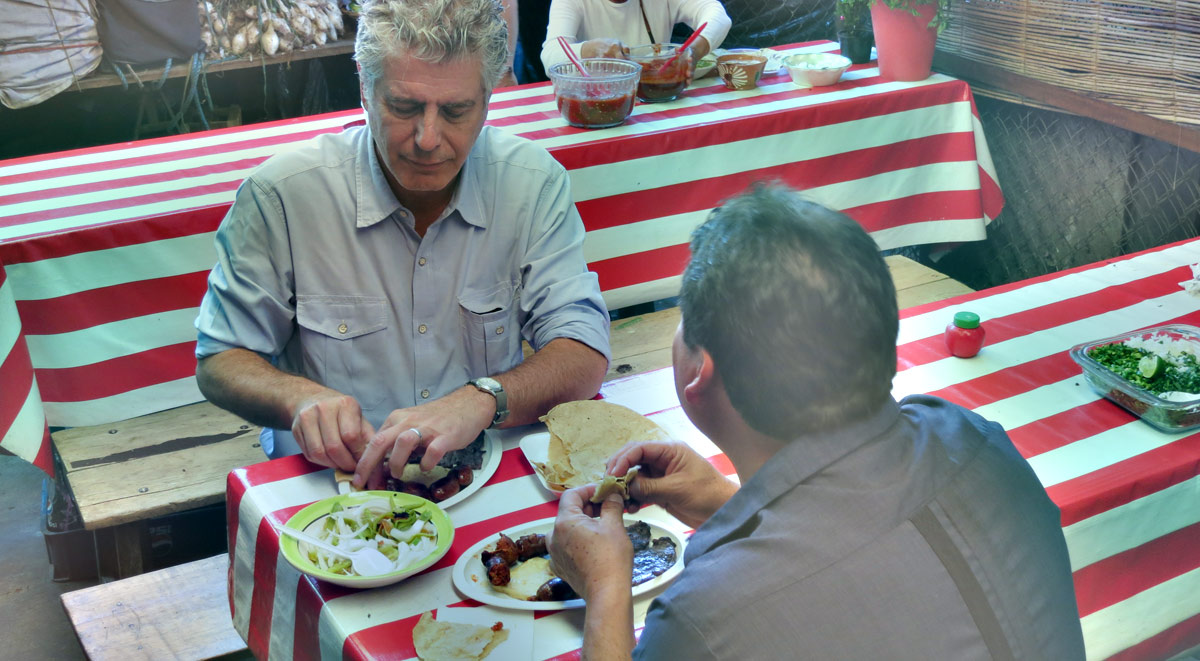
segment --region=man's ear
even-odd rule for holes
[[[360,63],[356,62],[356,72],[358,77],[360,94],[360,103],[364,111],[368,106],[365,91],[364,80],[362,76],[361,65]]]
[[[701,404],[709,400],[714,389],[719,383],[714,362],[708,351],[703,348],[697,348],[695,358],[691,364],[683,390],[685,396],[690,404]]]

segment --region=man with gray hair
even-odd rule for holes
[[[483,124],[491,90],[502,75],[507,57],[507,32],[497,0],[379,0],[363,7],[355,49],[367,126],[319,137],[301,149],[269,159],[245,180],[216,235],[218,256],[198,318],[197,377],[202,392],[214,403],[264,426],[264,448],[271,458],[301,452],[313,462],[355,472],[355,486],[382,484],[386,467],[398,477],[413,449],[423,448],[422,469],[431,469],[446,452],[468,446],[486,427],[528,424],[558,402],[591,397],[599,389],[608,361],[608,318],[595,275],[588,272],[582,251],[584,231],[570,193],[567,172],[542,148]],[[523,337],[536,352],[523,360]]]
[[[685,414],[733,462],[740,486],[683,443],[634,442],[609,459],[606,472],[619,476],[636,464],[642,467],[628,489],[635,503],[660,505],[694,530],[684,554],[685,570],[650,606],[635,650],[631,602],[632,547],[622,525],[620,495],[593,507],[594,484],[563,493],[549,549],[554,572],[585,597],[584,658],[707,659],[1016,659],[1083,660],[1081,627],[1059,511],[1000,426],[946,400],[919,394],[895,401],[890,392],[897,366],[898,303],[889,271],[872,238],[853,220],[779,187],[763,187],[727,202],[694,232],[680,295],[682,319],[672,350],[676,391]]]

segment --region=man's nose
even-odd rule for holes
[[[416,132],[416,145],[421,151],[430,152],[436,149],[440,143],[440,128],[438,122],[438,112],[436,106],[426,110],[418,121]]]

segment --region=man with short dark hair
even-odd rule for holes
[[[683,443],[631,443],[608,461],[612,475],[642,465],[629,491],[634,504],[657,504],[696,530],[684,552],[685,570],[651,605],[634,656],[650,659],[1083,659],[1084,651],[1068,556],[1058,510],[1000,426],[945,400],[919,394],[896,402],[889,393],[896,368],[897,305],[889,272],[872,239],[852,220],[779,187],[759,187],[719,208],[694,234],[680,294],[682,321],[672,349],[676,389],[686,415],[732,460],[741,488]],[[634,647],[630,583],[632,549],[622,527],[619,495],[595,507],[588,504],[594,485],[564,493],[550,546],[553,569],[587,599],[583,656],[590,659],[627,658]]]

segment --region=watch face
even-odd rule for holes
[[[489,377],[484,377],[473,380],[477,386],[481,386],[490,390],[495,391],[503,389],[500,383],[496,380]]]

